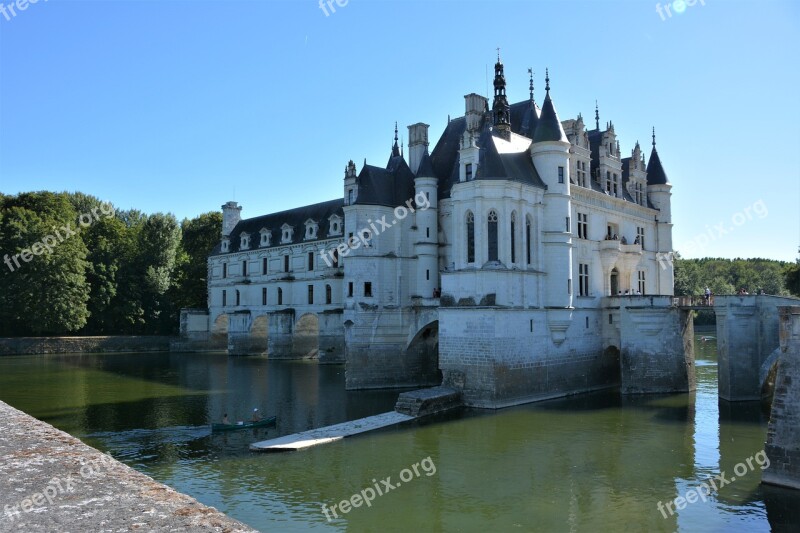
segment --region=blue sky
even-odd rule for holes
[[[449,115],[463,115],[463,94],[486,91],[486,74],[501,46],[511,102],[528,98],[527,67],[536,71],[537,101],[544,99],[544,69],[549,66],[554,103],[562,121],[581,112],[590,124],[597,98],[602,122],[613,121],[625,155],[639,139],[649,155],[651,126],[656,126],[659,154],[673,184],[674,246],[686,256],[756,257],[795,260],[800,242],[799,58],[800,2],[707,0],[661,18],[653,1],[383,1],[351,0],[326,16],[316,0],[271,1],[97,1],[41,0],[7,19],[0,14],[0,191],[78,190],[113,202],[117,207],[175,213],[180,219],[217,209],[227,200],[236,199],[249,217],[341,196],[343,171],[348,160],[386,164],[396,120],[407,137],[406,125],[421,121],[431,125],[431,141],[438,139]]]

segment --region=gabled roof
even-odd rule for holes
[[[524,183],[542,188],[546,188],[535,167],[527,150],[502,153],[498,150],[497,143],[507,143],[508,141],[497,135],[497,131],[487,129],[481,135],[477,144],[479,148],[479,166],[474,180],[506,180]]]
[[[417,177],[437,177],[434,171],[430,154],[426,150],[424,154],[417,170]]]
[[[272,232],[272,246],[262,248],[264,249],[288,245],[281,243],[278,232],[282,226],[287,225],[295,228],[302,227],[307,220],[311,219],[319,223],[319,228],[316,239],[306,240],[303,232],[294,232],[292,244],[310,242],[328,239],[329,228],[330,224],[329,217],[335,214],[343,218],[343,198],[338,199],[248,219],[241,220],[230,233],[230,253],[239,251],[241,233],[245,232],[251,235],[259,233],[261,229],[266,228]],[[258,241],[251,241],[249,251],[256,250],[260,248]],[[221,244],[217,244],[210,255],[219,255],[221,250]]]

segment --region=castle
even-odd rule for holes
[[[644,351],[654,358],[667,346],[681,347],[652,367],[681,365],[687,323],[666,306],[658,307],[652,297],[673,295],[673,265],[658,259],[672,253],[671,187],[656,150],[655,133],[648,163],[638,143],[624,158],[612,122],[601,128],[596,108],[594,129],[589,130],[581,117],[560,121],[551,96],[549,73],[541,108],[535,101],[531,76],[529,99],[509,105],[503,64],[499,57],[495,67],[493,102],[478,94],[465,95],[465,115],[449,121],[433,150],[429,150],[428,124],[409,125],[407,156],[398,144],[396,125],[392,150],[386,166],[346,164],[342,198],[264,216],[241,220],[241,207],[232,201],[223,205],[223,237],[208,259],[208,312],[203,318],[210,334],[225,337],[230,354],[264,354],[278,358],[316,357],[321,362],[346,362],[346,385],[350,389],[419,386],[444,384],[462,391],[467,405],[495,407],[620,385],[620,351],[644,333],[658,339]],[[665,389],[678,390],[692,386],[670,369]],[[645,308],[650,309],[640,316],[628,310]]]

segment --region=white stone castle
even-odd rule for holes
[[[550,95],[549,74],[542,108],[535,102],[531,76],[529,99],[509,106],[502,62],[497,58],[492,105],[479,94],[465,95],[465,116],[450,120],[433,150],[429,151],[428,124],[409,125],[407,160],[396,139],[386,167],[347,164],[341,199],[243,220],[236,202],[225,203],[222,241],[209,258],[208,330],[226,336],[231,354],[266,353],[271,357],[317,357],[321,361],[346,361],[347,388],[419,386],[443,383],[461,391],[469,405],[497,407],[619,384],[621,338],[618,296],[644,300],[649,296],[674,294],[672,264],[658,259],[672,254],[671,189],[654,144],[647,165],[638,142],[628,158],[623,156],[611,122],[601,131],[597,109],[594,129],[587,130],[582,117],[560,121]]]

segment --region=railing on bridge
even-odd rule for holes
[[[679,296],[673,297],[672,303],[673,307],[713,307],[714,303],[714,295],[707,298],[704,296]]]

